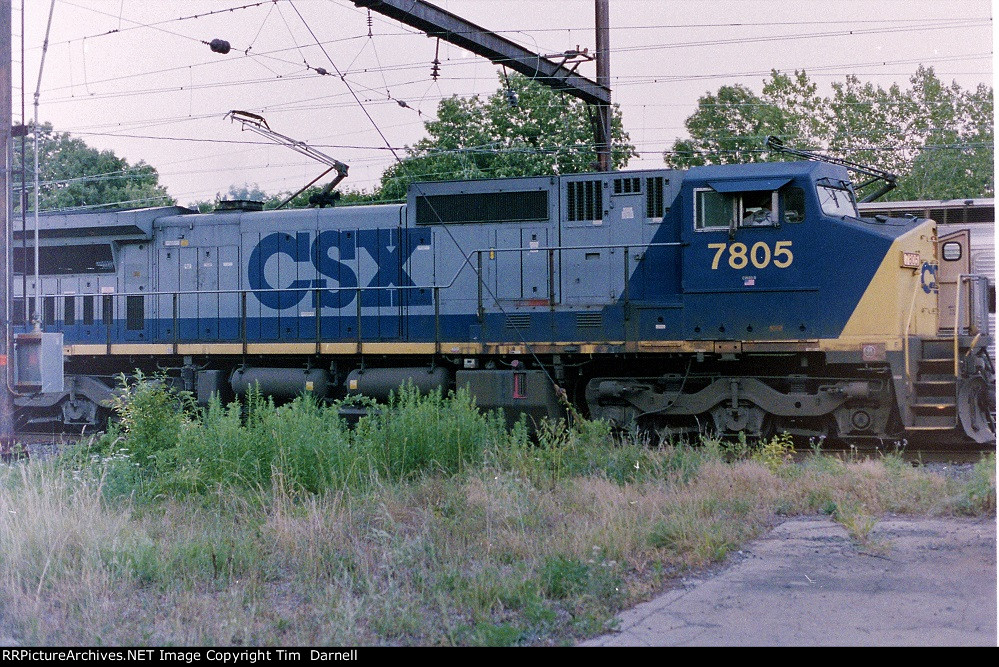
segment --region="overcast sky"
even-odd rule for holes
[[[348,0],[184,0],[57,0],[41,86],[40,120],[135,162],[141,159],[157,168],[170,193],[182,204],[213,198],[232,184],[257,183],[265,192],[295,190],[322,172],[322,166],[223,120],[227,110],[243,109],[264,115],[274,130],[309,143],[351,166],[347,187],[370,190],[393,159],[383,139],[338,76],[319,76],[304,65],[340,70],[391,146],[401,147],[419,140],[441,97],[493,93],[498,86],[496,65],[441,42],[439,79],[430,78],[437,41],[376,13],[369,15]],[[682,121],[695,110],[698,97],[725,84],[741,83],[759,93],[770,70],[805,69],[824,93],[850,73],[882,85],[906,84],[919,63],[934,67],[940,77],[966,88],[993,82],[991,0],[844,0],[838,1],[610,0],[612,89],[631,139],[642,155],[628,166],[638,168],[662,166],[661,152],[685,134]],[[594,49],[593,0],[437,0],[438,5],[548,56],[574,47]],[[30,121],[50,0],[14,0],[14,61],[20,61],[20,3],[26,8],[26,114]],[[15,62],[14,121],[21,120],[20,66]],[[204,43],[216,38],[228,40],[234,49],[227,55],[214,54]],[[593,63],[584,63],[579,72],[595,78]]]

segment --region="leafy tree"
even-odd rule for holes
[[[764,85],[762,96],[758,96],[749,89],[739,84],[722,86],[716,94],[709,93],[699,99],[697,111],[686,120],[686,126],[691,138],[676,141],[672,149],[664,154],[668,166],[680,168],[710,164],[727,164],[789,159],[781,154],[772,154],[761,149],[768,135],[800,137],[807,140],[822,136],[827,132],[828,123],[822,99],[817,95],[817,86],[809,81],[804,72],[797,72],[792,76],[775,71]]]
[[[469,98],[454,96],[439,102],[436,119],[426,123],[428,137],[407,148],[407,157],[383,173],[379,195],[383,199],[399,199],[405,196],[408,184],[415,181],[527,176],[593,171],[597,159],[589,110],[584,102],[537,83],[522,75],[516,74],[501,79],[501,88],[484,100],[477,95]],[[619,108],[615,105],[612,115],[612,160],[616,169],[625,166],[630,158],[638,154],[624,131]]]
[[[142,161],[132,165],[109,150],[102,151],[88,146],[83,140],[71,137],[68,133],[55,132],[51,124],[45,123],[39,127],[39,206],[41,210],[103,206],[122,208],[133,208],[173,204],[173,200],[159,183],[156,169]],[[34,129],[30,128],[25,143],[26,162],[25,167],[28,197],[27,208],[33,209],[32,185],[34,169]],[[13,163],[15,175],[19,173],[21,162],[21,142],[15,139]],[[15,210],[20,213],[19,197],[15,197]]]
[[[265,210],[271,210],[276,208],[291,195],[291,191],[282,191],[275,194],[269,194],[262,190],[257,183],[250,184],[245,182],[242,186],[230,185],[226,196],[218,192],[214,200],[201,200],[190,203],[188,207],[203,213],[214,211],[219,201],[226,200],[246,200],[263,202]],[[306,208],[313,205],[310,201],[323,190],[323,185],[316,185],[308,188],[294,197],[285,207],[286,209]],[[375,193],[369,193],[353,190],[347,190],[340,193],[338,204],[356,204],[377,201],[379,196]]]
[[[791,76],[773,70],[759,97],[745,86],[722,86],[715,94],[709,93],[699,99],[697,110],[685,122],[691,138],[678,140],[663,154],[668,166],[679,168],[708,164],[794,159],[764,150],[766,135],[777,135],[788,145],[821,151],[899,175],[899,187],[887,195],[887,199],[932,199],[992,196],[994,191],[993,160],[992,88],[982,85],[970,92],[941,82],[931,68],[919,66],[906,90],[895,84],[886,89],[852,76],[832,84],[833,94],[822,98],[803,70]]]

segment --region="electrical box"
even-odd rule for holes
[[[28,332],[16,334],[14,342],[14,381],[18,392],[41,393],[64,392],[63,341],[63,333]]]
[[[522,414],[526,414],[528,427],[533,431],[543,418],[557,419],[565,415],[550,377],[542,370],[513,369],[507,370],[457,370],[456,375],[456,384],[458,388],[467,387],[476,400],[476,404],[483,409],[503,409],[509,427],[513,426]]]
[[[196,397],[199,405],[208,405],[211,400],[212,395],[223,396],[225,378],[221,370],[203,370],[197,372]]]

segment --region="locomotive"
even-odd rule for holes
[[[180,207],[41,216],[36,285],[32,232],[14,232],[14,292],[11,323],[19,333],[33,330],[26,313],[39,312],[43,330],[63,335],[65,382],[60,391],[24,393],[14,398],[20,429],[46,424],[97,425],[103,417],[120,373],[164,371],[201,402],[243,394],[254,386],[281,400],[306,392],[323,401],[356,394],[382,399],[407,381],[424,390],[468,387],[481,408],[502,408],[510,419],[556,417],[568,406],[618,427],[763,436],[776,431],[843,438],[907,438],[927,433],[982,443],[994,440],[994,374],[988,348],[987,283],[967,269],[966,238],[939,238],[933,219],[861,217],[849,173],[841,164],[797,161],[413,184],[404,203],[267,211],[248,201],[203,214]]]

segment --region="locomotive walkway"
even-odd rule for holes
[[[826,519],[791,520],[776,527],[770,534],[750,544],[712,575],[696,580],[685,580],[681,586],[620,615],[617,632],[588,640],[583,646],[832,645],[883,646],[915,645],[932,646],[997,645],[996,519],[893,519],[878,522],[866,547],[851,540],[842,526]]]

